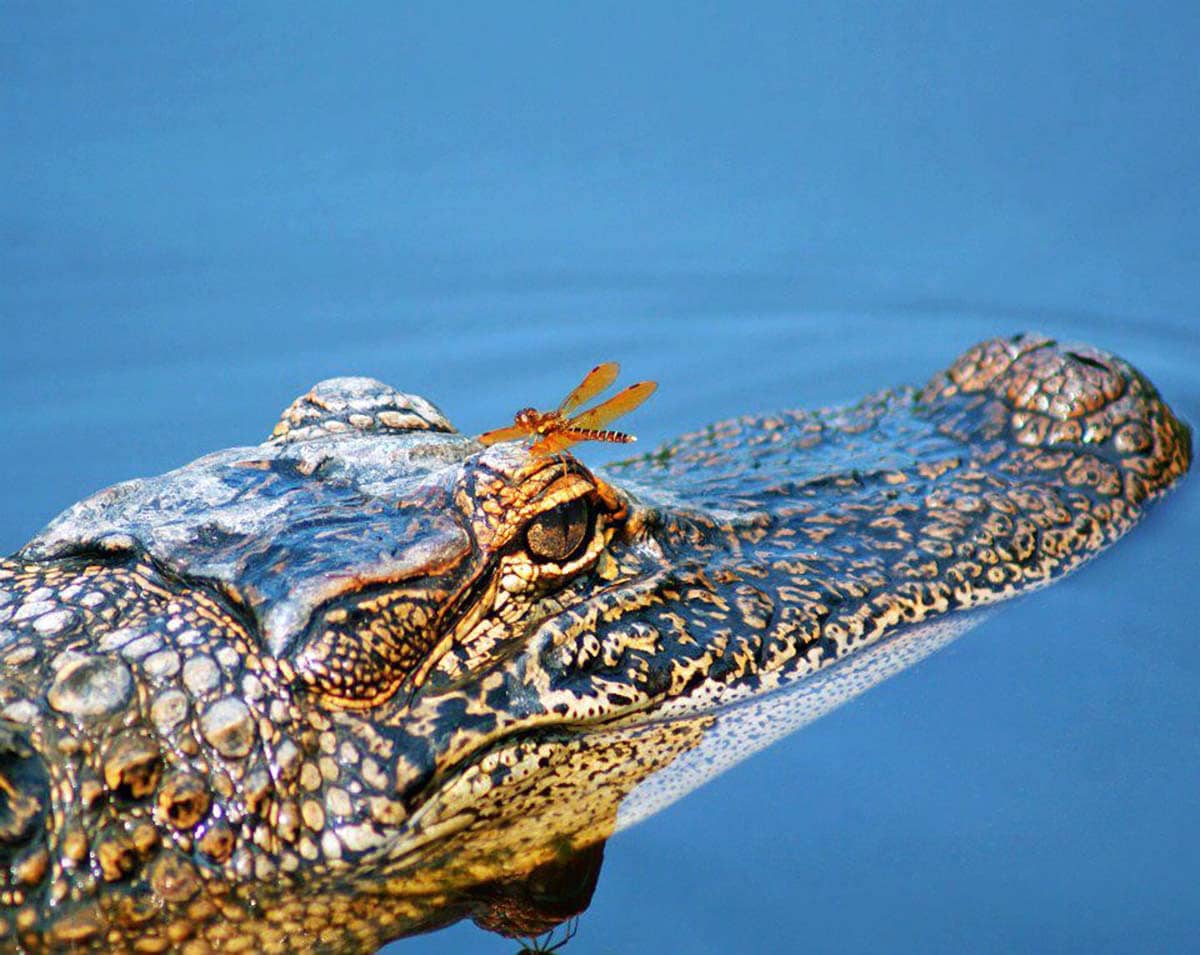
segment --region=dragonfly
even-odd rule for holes
[[[512,425],[486,432],[478,438],[485,445],[525,438],[534,440],[529,452],[535,456],[547,456],[559,453],[581,441],[628,443],[637,440],[633,435],[604,428],[607,424],[640,406],[657,388],[657,382],[645,381],[631,385],[591,409],[573,415],[578,408],[610,387],[618,377],[619,365],[615,362],[606,362],[593,368],[555,410],[543,412],[532,408],[524,408],[517,412]]]

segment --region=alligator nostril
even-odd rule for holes
[[[1105,364],[1094,358],[1071,351],[1065,352],[1066,357],[1073,359],[1078,362],[1104,372],[1109,372],[1110,370]]]
[[[1057,343],[1056,339],[1048,338],[1037,333],[1025,332],[1020,332],[1013,335],[1009,338],[1009,342],[1016,345],[1029,345],[1037,349],[1049,347],[1054,347]]]

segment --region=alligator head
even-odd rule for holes
[[[933,650],[973,619],[970,611],[1053,581],[1119,538],[1190,465],[1190,437],[1147,381],[1121,360],[1092,349],[1025,337],[980,344],[921,389],[880,393],[849,408],[731,420],[599,472],[567,455],[534,459],[518,444],[485,447],[458,433],[431,404],[364,378],[326,381],[293,403],[264,445],[218,452],[162,477],[117,485],[68,510],[0,570],[0,942],[30,950],[65,947],[154,951],[185,944],[273,951],[308,948],[367,952],[387,940],[469,916],[507,935],[539,932],[587,904],[605,839],[738,757]]]

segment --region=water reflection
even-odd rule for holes
[[[527,874],[485,883],[470,892],[479,908],[472,912],[472,919],[481,928],[512,938],[532,939],[552,932],[560,926],[573,922],[590,904],[602,867],[605,842],[601,840],[580,850],[565,849],[556,857],[536,867]],[[574,929],[569,927],[560,942],[569,941]]]

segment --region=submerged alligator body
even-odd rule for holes
[[[517,444],[486,448],[456,432],[433,405],[363,378],[327,381],[293,403],[264,445],[219,452],[159,478],[119,484],[65,512],[0,570],[0,951],[370,951],[388,940],[468,917],[509,936],[540,933],[587,904],[606,837],[711,773],[713,756],[756,746],[754,721],[797,712],[794,692],[817,687],[797,708],[807,719],[943,642],[972,610],[1055,580],[1119,538],[1190,466],[1190,437],[1147,381],[1124,362],[1096,350],[1025,336],[978,345],[922,389],[881,393],[848,408],[729,421],[598,473],[568,456],[535,459]]]

